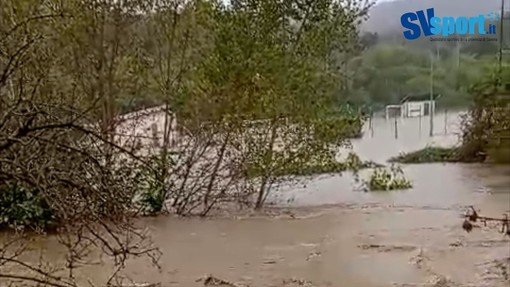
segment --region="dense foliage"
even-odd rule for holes
[[[2,0],[0,7],[0,227],[44,227],[51,223],[57,227],[60,242],[67,250],[66,261],[32,266],[25,262],[20,251],[7,244],[0,246],[0,275],[3,285],[26,285],[77,286],[89,278],[78,278],[75,269],[89,262],[95,262],[96,248],[113,261],[116,271],[101,286],[125,286],[120,277],[128,259],[145,255],[157,263],[158,251],[147,242],[147,236],[135,226],[135,218],[141,214],[156,214],[165,210],[181,215],[207,215],[213,210],[230,204],[261,208],[269,194],[277,189],[283,172],[291,171],[285,180],[298,180],[306,163],[315,162],[317,170],[324,171],[353,134],[359,134],[361,117],[357,112],[344,113],[339,107],[346,102],[341,60],[358,50],[358,24],[367,16],[368,1],[334,0],[238,0],[229,2],[210,0],[93,1],[87,0]]]
[[[383,191],[400,190],[411,189],[413,186],[411,181],[404,177],[403,171],[400,167],[395,165],[391,165],[390,167],[379,167],[374,170],[370,176],[368,180],[363,181],[365,191]]]
[[[0,158],[0,186],[11,189],[2,182],[11,182],[36,192],[52,209],[53,220],[64,225],[79,218],[91,223],[110,216],[122,220],[139,212],[158,213],[167,205],[178,214],[206,214],[218,203],[242,197],[260,207],[271,190],[277,187],[282,174],[297,176],[319,172],[345,170],[345,164],[334,161],[339,147],[345,145],[349,138],[360,136],[363,119],[356,108],[346,108],[343,75],[340,69],[342,58],[358,52],[358,25],[366,16],[370,4],[366,1],[302,1],[239,0],[227,5],[221,1],[126,1],[118,2],[74,0],[65,2],[24,0],[3,2],[0,12]],[[159,130],[150,135],[140,115],[124,113],[161,104]],[[26,222],[25,215],[12,219],[18,212],[4,211],[5,224]],[[152,137],[149,144],[142,144],[142,137]],[[177,118],[180,130],[175,132],[173,124]]]
[[[474,99],[469,87],[491,74],[497,61],[498,43],[494,42],[469,41],[461,42],[432,42],[427,38],[415,41],[397,41],[396,39],[402,38],[400,34],[380,36],[375,33],[364,33],[360,40],[364,48],[363,52],[350,55],[345,66],[345,72],[350,80],[348,82],[348,89],[349,101],[359,106],[368,106],[375,110],[382,110],[386,104],[397,104],[404,95],[429,93],[431,86],[431,74],[433,74],[433,82],[434,92],[442,95],[438,102],[438,108],[467,108]]]
[[[460,156],[464,159],[476,159],[502,163],[510,163],[510,157],[509,143],[510,129],[510,67],[504,66],[502,70],[488,76],[479,81],[473,86],[472,91],[475,100],[463,120],[462,126],[463,130],[462,137],[462,145],[460,151]]]
[[[53,212],[45,199],[35,190],[31,190],[15,185],[2,185],[0,188],[0,230],[7,228],[19,229],[27,227],[35,229],[45,229],[49,227],[53,224]]]
[[[398,156],[394,157],[389,160],[390,162],[407,163],[422,163],[445,162],[457,162],[461,161],[459,152],[459,148],[455,147],[451,148],[429,146],[423,149],[416,151],[402,154]]]

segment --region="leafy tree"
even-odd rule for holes
[[[51,222],[60,234],[60,241],[69,256],[63,266],[50,262],[55,268],[51,270],[43,268],[46,262],[28,262],[23,255],[24,249],[12,248],[12,242],[2,242],[0,249],[0,275],[3,285],[29,285],[75,286],[80,282],[75,269],[89,259],[91,246],[99,247],[115,264],[120,272],[129,256],[157,255],[154,249],[144,247],[145,235],[137,231],[132,221],[138,213],[132,199],[136,193],[135,168],[140,161],[134,154],[136,148],[129,141],[121,142],[115,132],[119,123],[117,102],[122,96],[138,94],[145,80],[140,58],[137,49],[139,35],[133,29],[141,11],[146,11],[145,1],[89,1],[73,0],[67,1],[5,0],[0,4],[0,188],[2,203],[2,227],[6,224],[28,227],[45,227]],[[14,237],[23,247],[25,233],[17,233]],[[116,272],[104,285],[109,285],[119,277]],[[61,266],[69,273],[54,275],[53,270],[61,270]]]
[[[344,141],[338,134],[346,126],[337,126],[318,137],[318,131],[326,127],[325,116],[332,112],[337,95],[337,71],[329,62],[333,52],[346,52],[344,43],[352,41],[353,34],[345,31],[354,31],[357,20],[367,12],[362,4],[355,3],[347,8],[337,1],[285,1],[246,0],[234,1],[230,7],[220,7],[215,19],[214,47],[208,58],[196,71],[199,82],[194,82],[186,101],[186,109],[194,112],[192,118],[228,126],[222,136],[227,145],[239,150],[248,178],[256,177],[250,183],[257,195],[255,207],[260,208],[274,185],[280,180],[281,171],[308,161],[321,161],[335,156],[333,151]]]
[[[463,131],[462,136],[462,146],[460,150],[462,155],[465,160],[484,160],[488,159],[495,162],[506,163],[510,162],[510,154],[507,143],[510,126],[509,119],[510,112],[509,103],[510,93],[503,83],[507,83],[510,78],[510,70],[507,65],[500,73],[498,68],[475,84],[470,91],[474,96],[474,102],[468,113],[463,119],[462,127]]]

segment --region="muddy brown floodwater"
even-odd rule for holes
[[[500,217],[502,213],[510,211],[510,166],[449,164],[405,165],[406,176],[414,182],[414,189],[406,191],[367,193],[354,191],[352,177],[347,174],[316,179],[304,187],[287,187],[273,201],[283,202],[294,216],[194,219],[157,218],[143,219],[142,223],[151,230],[154,241],[163,251],[161,271],[153,270],[146,261],[132,262],[127,271],[137,282],[161,282],[163,286],[180,286],[184,287],[203,286],[197,279],[206,274],[230,281],[257,287],[312,286],[356,287],[425,286],[447,287],[452,286],[493,287],[508,286],[510,242],[494,229],[478,228],[468,235],[461,228],[463,207],[473,205],[485,215]],[[407,119],[399,124],[399,139],[394,139],[394,123],[383,120],[375,121],[373,134],[368,129],[363,139],[354,142],[354,150],[365,158],[381,162],[403,151],[411,151],[429,144],[450,145],[456,143],[457,119],[451,114],[445,135],[443,115],[436,117],[435,127],[437,134],[431,139],[428,135],[428,120],[423,120],[420,134],[419,119]],[[93,266],[83,271],[90,278],[101,279],[110,273],[106,266]],[[61,255],[50,237],[44,244],[46,260],[57,260]],[[308,285],[292,282],[292,278],[312,283]]]

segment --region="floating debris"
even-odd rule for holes
[[[494,260],[484,263],[478,265],[486,267],[482,275],[485,281],[488,281],[494,283],[492,284],[503,283],[510,283],[510,257],[502,259]]]
[[[123,285],[117,287],[160,287],[162,286],[161,283],[134,283],[130,285]]]
[[[364,245],[360,245],[357,247],[366,250],[372,249],[376,249],[381,252],[387,252],[396,251],[407,252],[416,250],[417,248],[416,246],[396,245],[390,245],[370,244],[362,244]]]
[[[315,251],[311,253],[307,256],[306,261],[309,261],[316,257],[317,257],[321,256],[321,252],[317,251]]]
[[[428,283],[431,284],[431,287],[452,287],[459,286],[456,284],[452,281],[444,276],[439,276],[437,275]]]
[[[306,280],[300,279],[290,278],[292,279],[283,280],[284,287],[285,286],[295,286],[312,287],[316,287],[311,282]]]
[[[467,233],[468,231],[468,233],[472,231],[473,227],[473,226],[470,221],[466,220],[465,219],[462,225],[462,227]]]
[[[205,276],[196,280],[196,282],[203,282],[204,286],[213,286],[232,287],[242,287],[242,285],[215,277],[211,275],[205,275]]]
[[[501,222],[501,227],[499,232],[504,234],[510,237],[510,220],[507,214],[503,214],[503,218],[495,218],[491,217],[479,216],[478,213],[473,206],[469,206],[469,209],[463,217],[465,218],[464,223],[463,221],[462,227],[467,233],[471,232],[474,227],[473,223],[480,221],[486,226],[488,221],[492,221]]]
[[[449,244],[451,247],[462,247],[464,245],[461,240],[458,240],[454,242]]]
[[[417,266],[417,268],[422,269],[428,269],[427,265],[427,261],[430,261],[430,258],[426,257],[422,248],[420,248],[418,254],[412,257],[410,262]]]

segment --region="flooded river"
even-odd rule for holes
[[[502,213],[510,211],[510,167],[502,166],[450,164],[405,165],[404,172],[414,185],[413,190],[403,191],[366,193],[354,190],[353,178],[347,174],[320,178],[311,182],[305,187],[289,187],[281,191],[277,200],[289,205],[292,216],[197,219],[152,218],[143,220],[143,225],[150,228],[155,244],[162,249],[161,270],[152,269],[145,261],[133,262],[126,271],[139,282],[161,282],[163,286],[180,286],[185,287],[204,286],[196,280],[205,274],[255,287],[284,286],[379,287],[400,286],[458,286],[491,287],[508,286],[509,262],[504,259],[510,257],[510,242],[493,228],[477,228],[469,235],[461,229],[461,214],[465,206],[474,205],[483,215],[501,217]],[[382,163],[401,152],[416,150],[429,144],[452,145],[457,142],[458,120],[450,114],[445,131],[444,115],[438,115],[435,122],[435,136],[429,137],[428,120],[423,119],[420,130],[420,119],[408,119],[398,122],[398,139],[395,139],[394,121],[375,120],[373,132],[367,128],[364,138],[353,142],[353,147],[363,158]],[[97,279],[108,275],[108,267],[92,266],[84,271],[88,277]],[[58,249],[50,239],[45,243],[47,260],[59,260]]]

